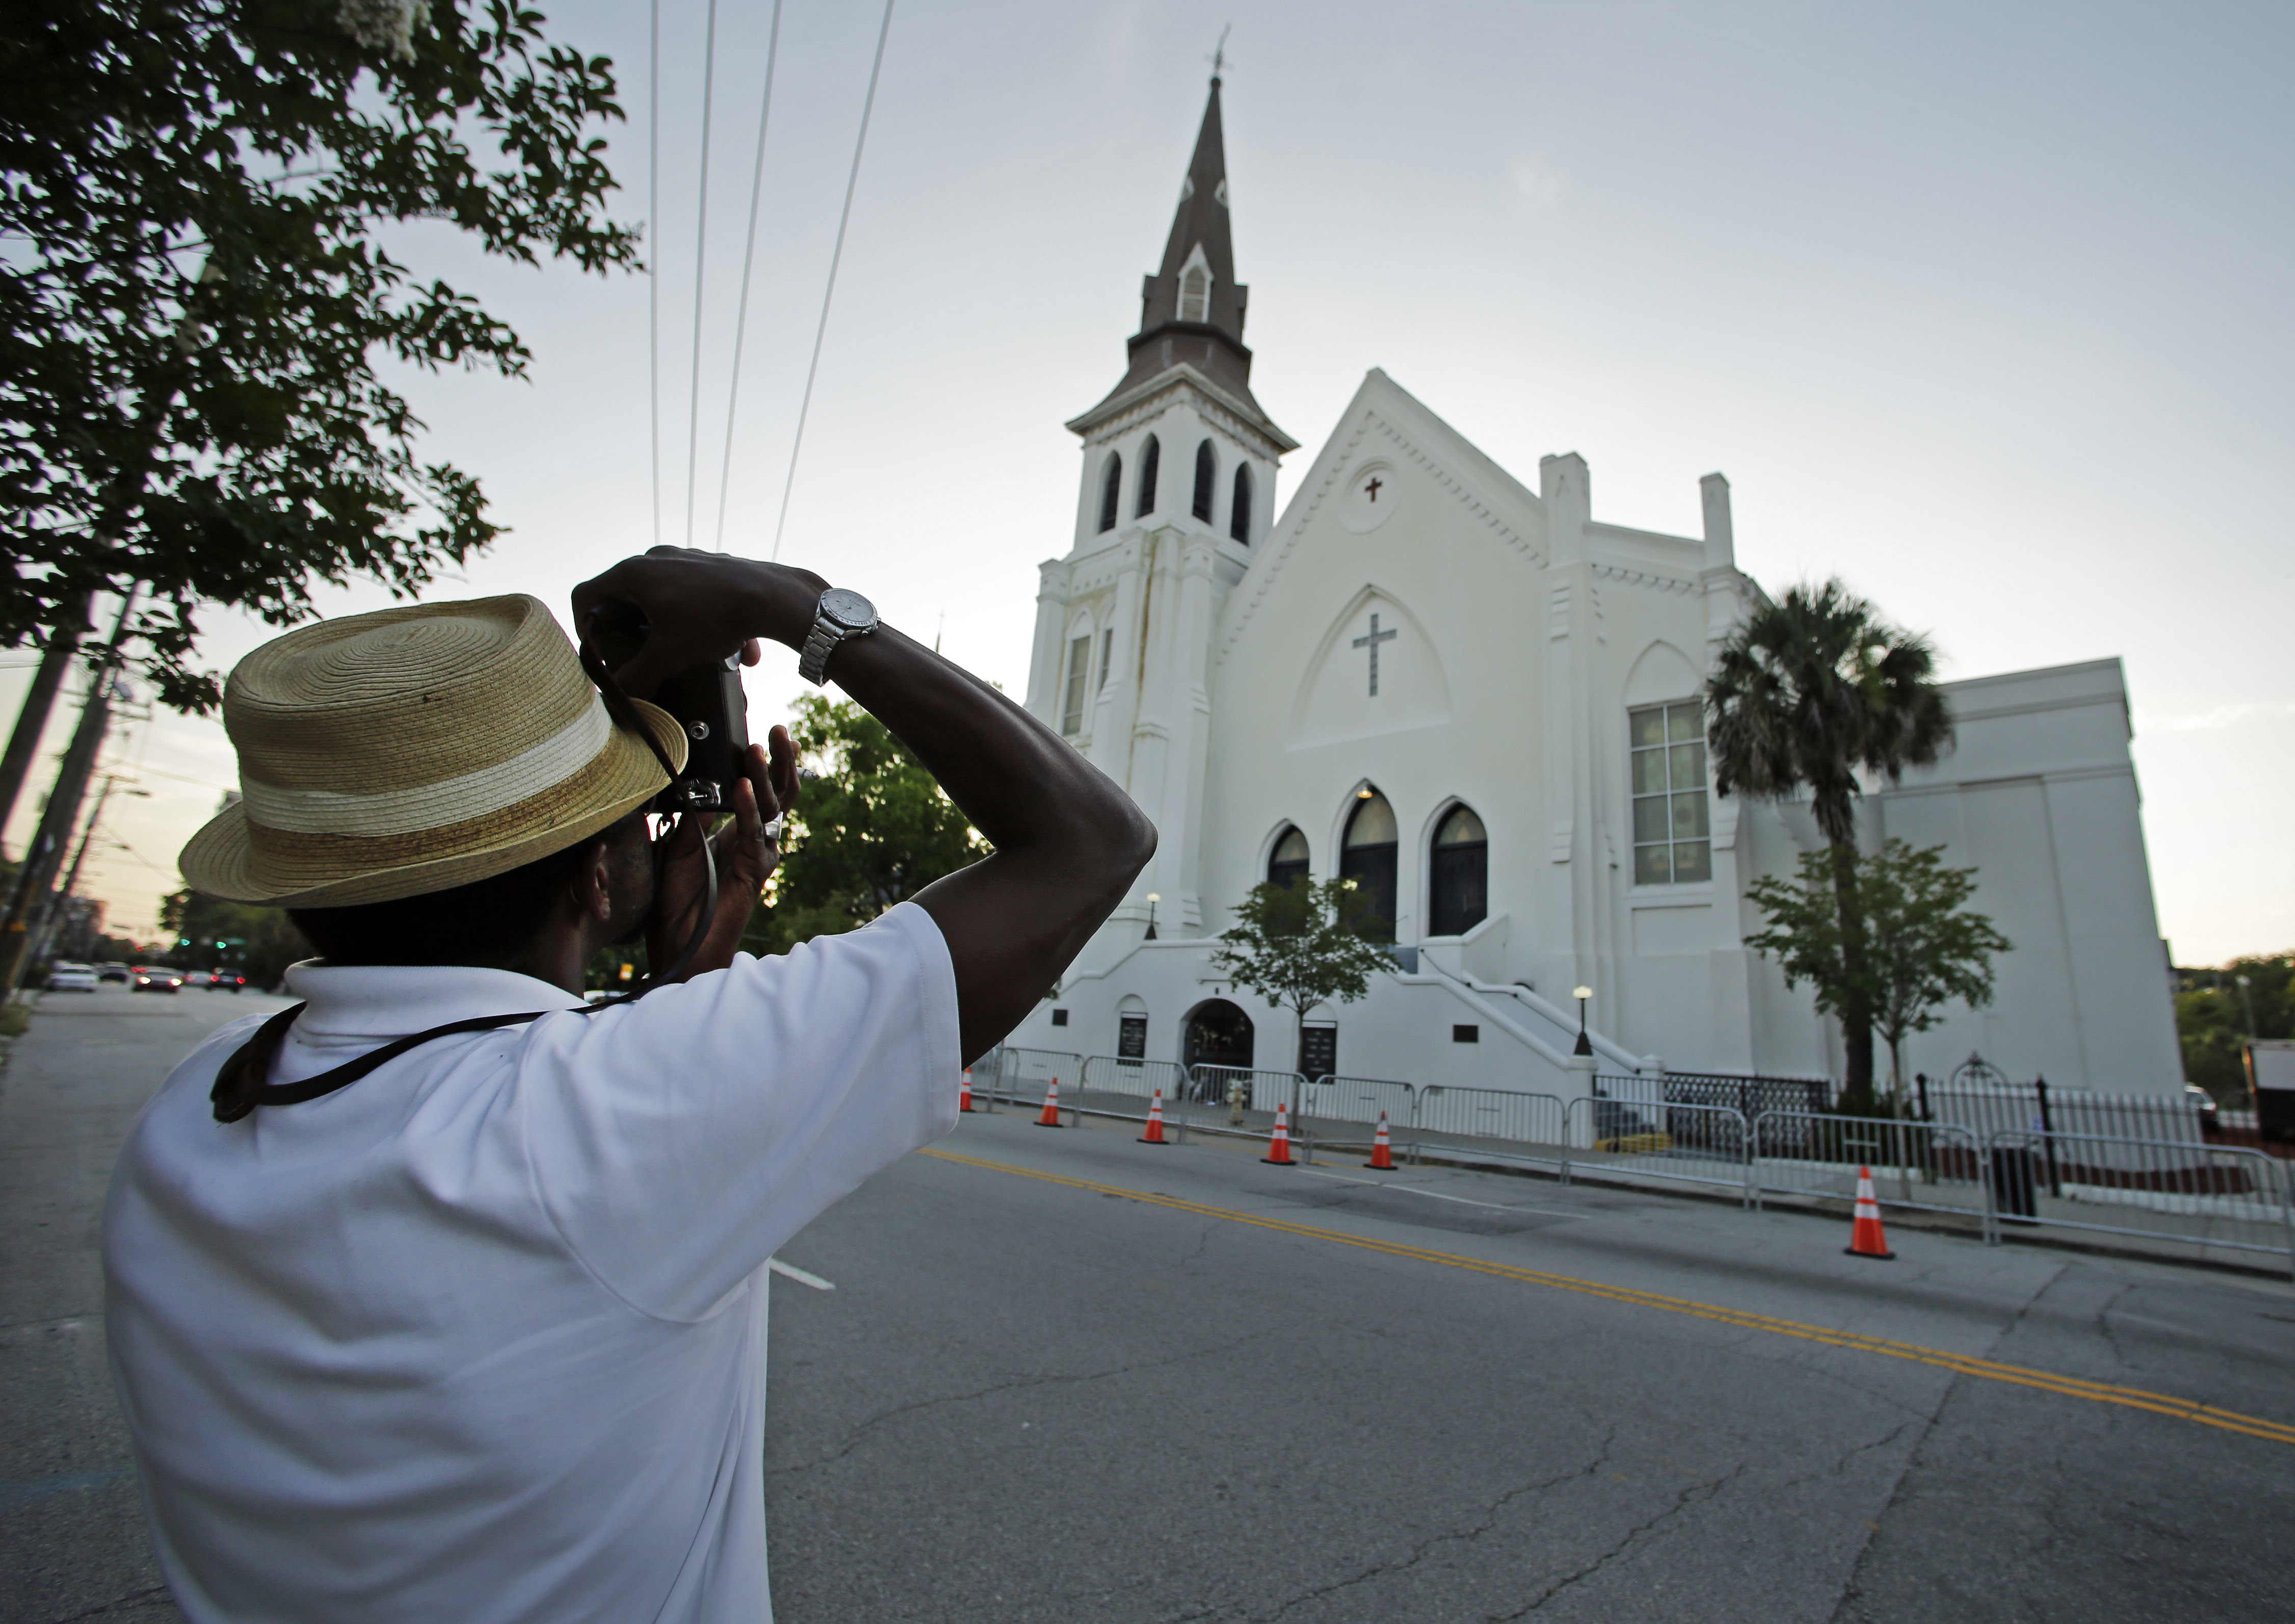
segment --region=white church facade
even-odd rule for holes
[[[1041,566],[1027,706],[1129,791],[1158,826],[1160,849],[1127,900],[1011,1042],[1056,1050],[1295,1068],[1311,1034],[1315,1071],[1573,1096],[1585,1083],[1570,1064],[1582,985],[1599,1069],[1839,1076],[1838,1034],[1744,939],[1762,927],[1745,888],[1822,844],[1807,809],[1715,796],[1704,756],[1701,687],[1716,649],[1764,593],[1736,564],[1727,481],[1706,476],[1701,536],[1663,535],[1598,520],[1583,459],[1548,455],[1529,487],[1374,369],[1277,516],[1277,467],[1295,447],[1251,396],[1215,81],[1161,270],[1149,278],[1124,379],[1070,427],[1082,440],[1083,470],[1073,546]],[[1909,1041],[1906,1065],[1940,1073],[1974,1049],[2013,1076],[2123,1092],[2166,1093],[2181,1086],[2166,955],[2156,928],[2119,661],[2109,659],[1949,684],[1957,745],[1940,763],[1864,798],[1861,834],[1946,846],[1948,861],[1980,869],[1975,902],[2016,946],[1997,962],[1997,999]],[[1221,976],[1210,955],[1251,885],[1298,874],[1354,877],[1392,926],[1398,965],[1360,1001],[1295,1020]]]

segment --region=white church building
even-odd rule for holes
[[[1840,1076],[1839,1034],[1744,939],[1763,926],[1745,889],[1822,845],[1808,807],[1716,796],[1706,766],[1700,689],[1719,645],[1766,594],[1736,563],[1727,480],[1704,477],[1702,535],[1669,536],[1599,520],[1583,458],[1548,455],[1524,485],[1379,370],[1371,370],[1278,515],[1278,464],[1297,447],[1254,400],[1231,238],[1216,78],[1160,270],[1148,278],[1127,371],[1108,396],[1067,425],[1083,442],[1074,544],[1041,567],[1027,706],[1132,795],[1161,833],[1154,861],[1054,993],[1009,1040],[1017,1046],[1574,1095],[1586,1090],[1569,1064],[1582,985],[1600,1070]],[[1974,1049],[2016,1079],[2155,1094],[2181,1086],[2166,955],[2156,923],[2117,658],[1950,683],[1957,745],[1940,763],[1864,798],[1861,835],[1946,846],[1948,861],[1980,869],[1975,906],[2015,944],[1996,962],[1997,1000],[1908,1041],[1906,1066],[1942,1073]],[[1354,877],[1392,923],[1397,965],[1361,1000],[1295,1020],[1218,974],[1210,955],[1251,885],[1298,874]]]

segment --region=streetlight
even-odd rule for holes
[[[1593,995],[1593,991],[1589,986],[1580,985],[1573,989],[1573,996],[1579,1004],[1580,1027],[1573,1052],[1575,1056],[1592,1056],[1593,1051],[1586,1024],[1586,1005]]]
[[[2240,990],[2250,1039],[2253,1040],[2256,1035],[2256,1025],[2250,992],[2250,978],[2244,974],[2234,978]]]
[[[1158,939],[1155,921],[1156,906],[1160,901],[1160,894],[1150,892],[1146,898],[1150,909],[1149,918],[1143,940],[1152,941]]]

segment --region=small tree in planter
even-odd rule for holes
[[[1869,1011],[1874,1032],[1889,1046],[1892,1114],[1903,1113],[1902,1044],[1906,1036],[1937,1025],[1941,1007],[1956,999],[1979,1008],[1993,998],[1992,958],[2013,947],[1988,918],[1963,908],[1975,888],[1975,869],[1944,867],[1941,846],[1920,849],[1891,838],[1879,853],[1853,857],[1850,894],[1865,937],[1861,957],[1844,951],[1839,854],[1832,849],[1803,855],[1797,882],[1763,876],[1747,890],[1769,925],[1746,944],[1778,959],[1790,988],[1804,979],[1815,984],[1817,1008],[1834,1015],[1853,1000]],[[1853,1091],[1843,1108],[1855,1109]]]
[[[1350,1003],[1366,996],[1371,975],[1395,968],[1388,951],[1365,938],[1370,902],[1351,878],[1255,885],[1237,910],[1237,925],[1221,934],[1212,961],[1216,969],[1280,1008],[1290,1010],[1302,1024],[1310,1010],[1325,1002]]]

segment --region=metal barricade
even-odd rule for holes
[[[1422,1159],[1426,1153],[1482,1160],[1564,1166],[1567,1163],[1567,1112],[1564,1101],[1551,1095],[1444,1085],[1424,1085],[1418,1090],[1412,1137],[1413,1160]]]
[[[1309,1087],[1302,1073],[1198,1064],[1189,1070],[1188,1122],[1192,1131],[1265,1138],[1271,1134],[1277,1105],[1290,1106],[1290,1130],[1302,1159],[1311,1160],[1312,1139],[1300,1118],[1303,1091]],[[1240,1095],[1239,1107],[1229,1104],[1231,1089]]]
[[[1987,1138],[1984,1171],[1989,1192],[1985,1240],[1997,1245],[2013,1228],[2045,1226],[2183,1243],[2198,1247],[2281,1253],[2295,1277],[2295,1195],[2287,1164],[2259,1150],[2187,1142],[2084,1134],[2001,1130]]]
[[[1160,1090],[1164,1101],[1166,1124],[1176,1141],[1184,1142],[1188,1116],[1186,1069],[1177,1063],[1102,1055],[1085,1058],[1072,1107],[1075,1113],[1144,1122],[1154,1095]],[[1062,1104],[1072,1104],[1064,1086]]]
[[[1008,1047],[1002,1049],[992,1093],[994,1098],[1016,1105],[1039,1106],[1051,1082],[1058,1081],[1066,1091],[1082,1085],[1082,1057],[1071,1052]],[[981,1095],[976,1069],[976,1098]]]
[[[1629,1100],[1591,1096],[1570,1101],[1562,1177],[1565,1184],[1575,1172],[1595,1171],[1623,1172],[1629,1176],[1719,1185],[1738,1190],[1744,1206],[1752,1207],[1754,1196],[1751,1137],[1744,1116],[1734,1107]]]
[[[1308,1081],[1300,1092],[1300,1116],[1311,1125],[1315,1143],[1325,1147],[1369,1150],[1381,1115],[1388,1121],[1393,1148],[1399,1155],[1406,1149],[1415,1122],[1417,1090],[1409,1083],[1398,1081],[1335,1075]],[[1334,1130],[1347,1125],[1360,1126],[1365,1130],[1358,1136]]]
[[[1974,1134],[1951,1124],[1859,1117],[1798,1111],[1771,1111],[1760,1114],[1752,1123],[1753,1204],[1758,1211],[1765,1193],[1854,1202],[1860,1168],[1871,1168],[1880,1201],[1896,1206],[1957,1213],[1980,1220],[1985,1212],[1986,1189],[1981,1148]]]

